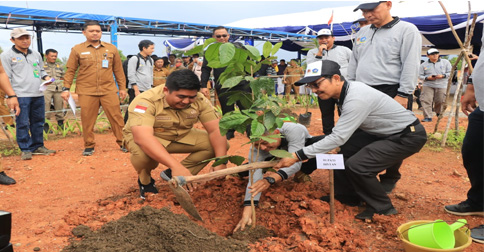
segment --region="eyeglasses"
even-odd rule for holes
[[[228,37],[228,34],[224,34],[220,35],[216,35],[216,38],[221,38],[221,37],[225,38]]]
[[[312,89],[317,89],[319,88],[319,84],[323,82],[323,81],[327,79],[328,78],[323,78],[323,79],[317,82],[310,83],[309,82],[308,87]]]

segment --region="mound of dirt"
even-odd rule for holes
[[[77,228],[73,229],[73,234],[84,237],[80,240],[71,239],[71,244],[61,251],[68,252],[105,251],[192,251],[248,251],[247,243],[243,241],[228,238],[224,238],[198,225],[192,221],[185,215],[177,215],[165,208],[161,209],[155,209],[149,206],[146,206],[137,211],[134,211],[116,221],[110,222],[102,226],[99,230],[92,232],[87,231],[85,226],[82,225]]]

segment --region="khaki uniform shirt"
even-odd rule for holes
[[[64,81],[60,79],[64,77],[64,70],[62,65],[58,63],[52,63],[44,62],[44,68],[47,74],[55,79],[54,83],[49,84],[47,87],[47,91],[54,91],[62,92],[63,82]]]
[[[300,75],[298,76],[286,76],[286,84],[293,84],[301,79],[301,77],[304,73],[304,72],[301,67],[297,66],[295,67],[289,66],[285,68],[284,74],[289,75]]]
[[[119,90],[126,90],[126,78],[122,67],[122,63],[117,48],[113,45],[103,41],[98,48],[93,47],[90,43],[84,42],[77,45],[72,48],[67,64],[67,70],[64,77],[64,87],[71,88],[76,70],[79,69],[76,81],[76,93],[86,95],[103,95],[114,92],[119,92],[113,77],[114,74],[119,85]],[[103,59],[108,61],[107,67],[103,67]]]
[[[155,66],[153,69],[153,86],[155,87],[166,83],[166,79],[167,77],[170,73],[169,69],[164,67],[160,69],[157,69]]]
[[[153,127],[155,135],[165,147],[174,141],[191,145],[195,145],[197,138],[191,134],[197,134],[196,131],[192,131],[193,125],[200,120],[203,123],[218,119],[220,116],[214,109],[209,100],[202,94],[198,92],[195,102],[186,108],[180,110],[171,108],[166,101],[165,95],[163,91],[163,86],[158,86],[142,93],[134,99],[128,109],[129,118],[123,130],[124,136],[127,141],[133,138],[131,130],[131,126],[148,126]]]

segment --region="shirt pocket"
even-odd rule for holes
[[[79,57],[79,64],[82,65],[89,65],[93,63],[94,61],[94,59],[91,54],[81,54]]]
[[[174,123],[173,124],[173,120],[169,119],[168,120],[168,116],[167,118],[161,118],[163,119],[156,118],[156,120],[153,127],[155,128],[159,128],[168,129],[172,128]]]

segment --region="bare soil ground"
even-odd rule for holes
[[[83,142],[80,136],[55,139],[51,137],[44,145],[59,152],[53,156],[35,156],[31,161],[21,161],[19,155],[2,158],[6,173],[16,179],[18,184],[10,186],[0,186],[0,209],[11,212],[13,220],[12,237],[15,252],[33,251],[35,247],[43,251],[60,251],[67,246],[66,251],[95,251],[91,249],[74,250],[75,246],[82,246],[82,242],[97,234],[95,244],[101,240],[106,240],[105,247],[98,247],[96,251],[213,251],[214,245],[222,251],[242,251],[240,244],[249,244],[248,249],[254,251],[403,251],[402,242],[397,238],[396,230],[399,225],[414,220],[431,220],[442,219],[453,223],[459,217],[448,214],[442,209],[444,205],[457,203],[463,200],[470,185],[462,161],[460,151],[449,148],[440,149],[426,146],[421,152],[405,160],[401,169],[403,176],[390,196],[399,214],[394,216],[376,216],[372,222],[366,223],[353,218],[361,210],[356,207],[349,207],[336,202],[336,220],[334,224],[329,224],[329,205],[318,198],[329,193],[328,180],[328,171],[318,170],[311,175],[313,183],[296,183],[290,179],[272,187],[262,197],[261,204],[257,209],[257,224],[269,237],[257,240],[249,234],[231,234],[241,215],[243,195],[246,181],[238,178],[224,178],[201,185],[191,196],[205,222],[199,222],[190,217],[172,215],[176,214],[187,215],[179,205],[165,182],[158,175],[165,168],[160,165],[152,174],[160,193],[156,195],[149,194],[145,202],[139,199],[137,176],[129,160],[129,154],[122,153],[117,146],[111,133],[96,135],[96,153],[90,157],[82,157]],[[230,141],[230,154],[246,156],[248,150],[247,139],[241,134],[236,133],[236,137]],[[321,135],[321,122],[318,109],[311,109],[313,116],[309,130],[312,135]],[[466,218],[471,228],[484,223],[483,217],[470,216]],[[484,251],[484,245],[474,243],[465,251]],[[147,247],[123,247],[126,241],[132,244],[143,244],[148,243]],[[432,132],[435,122],[424,124],[428,132]],[[467,126],[466,118],[461,118],[461,126]],[[75,234],[85,239],[75,237],[72,232],[75,227]],[[181,246],[169,247],[170,242]],[[180,161],[184,155],[175,155]],[[137,226],[126,220],[133,219]]]

